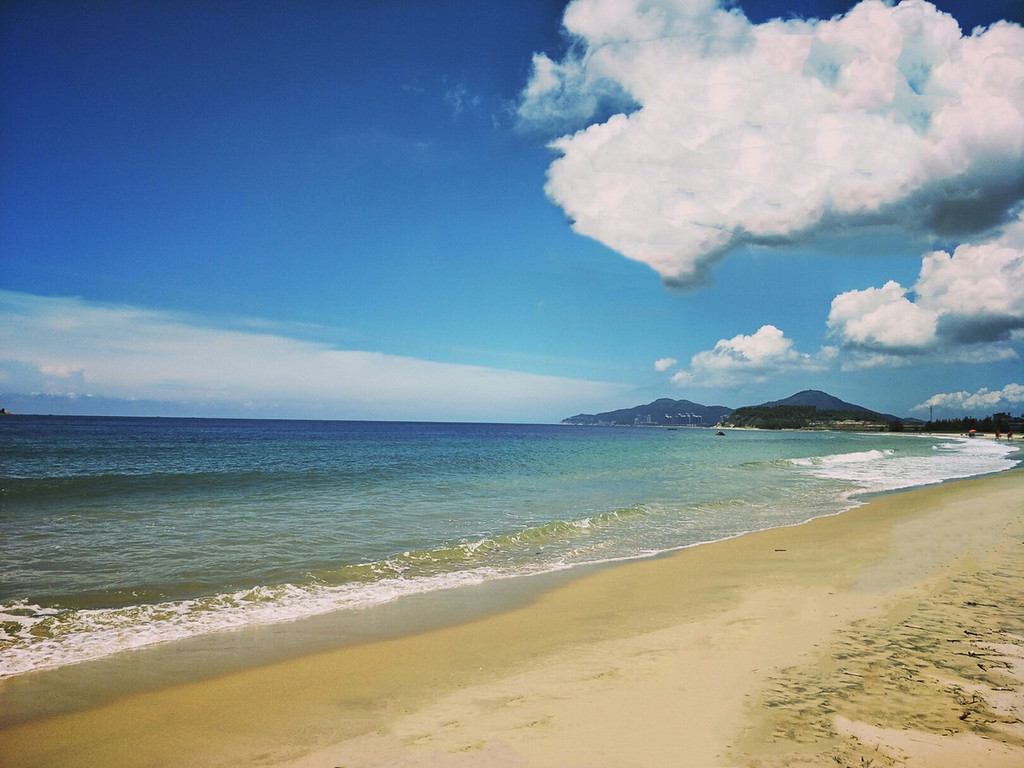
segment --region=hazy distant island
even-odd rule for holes
[[[687,400],[658,399],[649,404],[596,414],[580,414],[561,420],[566,425],[609,426],[652,426],[735,427],[770,429],[835,429],[900,431],[906,428],[919,428],[924,422],[876,412],[862,406],[851,404],[819,390],[804,390],[784,399],[735,409],[719,405],[707,406]]]
[[[715,426],[735,409],[723,406],[706,406],[687,400],[675,400],[667,398],[661,398],[650,403],[629,408],[595,414],[580,414],[561,420],[563,425],[605,426]]]

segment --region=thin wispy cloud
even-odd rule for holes
[[[453,117],[458,117],[462,115],[464,111],[477,109],[480,105],[482,100],[479,95],[471,95],[467,87],[464,83],[459,82],[454,84],[447,85],[444,95],[444,100],[451,110]]]
[[[0,391],[67,395],[88,395],[212,406],[245,401],[257,413],[311,414],[336,418],[497,419],[514,420],[523,413],[561,414],[582,403],[602,404],[627,389],[621,385],[438,362],[370,351],[347,350],[270,333],[218,328],[181,314],[89,302],[78,299],[42,297],[0,290],[0,315],[4,316],[5,342],[0,358]]]
[[[874,227],[891,227],[918,237],[965,238],[1003,223],[1024,192],[1024,28],[1004,22],[964,35],[954,18],[919,0],[892,5],[866,0],[834,20],[749,22],[740,10],[709,0],[576,0],[565,10],[564,25],[574,44],[560,61],[537,53],[532,78],[522,93],[519,116],[526,125],[573,127],[550,144],[559,156],[550,166],[546,194],[565,211],[576,231],[656,270],[671,287],[692,287],[707,282],[714,263],[743,245],[778,246]]]

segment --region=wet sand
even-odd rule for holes
[[[1024,763],[1024,469],[886,497],[844,514],[686,550],[674,555],[592,572],[499,613],[458,624],[317,653],[154,691],[132,693],[99,706],[22,723],[0,730],[0,765],[191,766],[261,765],[312,768],[391,766],[763,766],[1017,766]]]

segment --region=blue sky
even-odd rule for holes
[[[1024,12],[1017,1],[976,3],[716,2],[712,0],[430,1],[216,3],[16,2],[0,6],[0,179],[0,406],[19,411],[542,422],[669,397],[737,407],[815,387],[878,410],[918,417],[1024,410]]]

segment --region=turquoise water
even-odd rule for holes
[[[36,417],[0,418],[0,676],[61,666],[161,642],[375,605],[419,593],[589,564],[637,558],[755,530],[787,525],[851,508],[858,496],[1005,470],[1017,464],[1016,449],[991,441],[908,435],[732,431],[722,438],[705,429],[603,428],[515,425]]]

